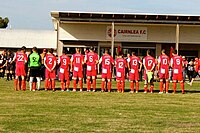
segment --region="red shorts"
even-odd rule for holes
[[[176,69],[173,70],[173,75],[172,79],[175,80],[182,81],[183,79],[183,77],[182,70]]]
[[[17,76],[26,76],[25,65],[16,65],[15,74]]]
[[[112,77],[112,73],[109,69],[109,71],[106,69],[102,69],[102,76],[101,77],[105,79],[108,78],[106,79],[111,79]]]
[[[116,80],[119,80],[124,81],[125,79],[125,73],[123,72],[118,71],[117,73],[116,71]]]
[[[59,75],[59,79],[62,80],[69,80],[69,71],[65,69],[61,68],[60,67]]]
[[[137,81],[139,80],[139,75],[138,71],[131,70],[129,73],[129,80],[134,81],[132,80]]]
[[[83,72],[82,71],[78,71],[77,73],[77,71],[73,71],[73,77],[76,78],[83,78]]]
[[[175,80],[182,81],[183,79],[182,73],[180,74],[173,74],[172,80]]]
[[[92,70],[87,70],[87,76],[97,76],[97,70],[95,69],[90,69]]]
[[[55,79],[56,77],[56,71],[55,70],[51,71],[51,72],[46,69],[45,72],[45,78],[48,79]]]
[[[169,77],[169,70],[165,69],[163,69],[161,68],[159,72],[159,78],[162,79],[168,79]]]

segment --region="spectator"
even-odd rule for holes
[[[192,58],[191,61],[189,63],[187,68],[188,72],[189,83],[188,83],[191,87],[194,80],[195,76],[196,77],[195,71],[194,62]]]
[[[183,61],[184,65],[182,70],[183,74],[183,80],[185,83],[187,72],[187,68],[188,62],[185,57],[186,56],[182,56]]]
[[[43,49],[43,53],[40,54],[41,58],[41,80],[44,80],[45,78],[45,72],[44,59],[46,55],[47,49]]]

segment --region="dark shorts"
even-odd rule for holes
[[[188,76],[192,78],[195,78],[197,75],[198,74],[194,71],[188,71]]]
[[[13,65],[8,64],[6,67],[6,70],[9,71],[14,71],[15,69]]]
[[[40,77],[41,75],[40,67],[31,67],[30,70],[30,77]]]

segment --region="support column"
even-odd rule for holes
[[[179,46],[180,32],[180,28],[178,23],[176,26],[176,44],[175,49],[176,47],[177,52],[179,52]]]
[[[63,47],[63,42],[59,40],[59,32],[60,26],[60,22],[58,19],[57,24],[57,52],[58,56],[62,55]]]
[[[112,22],[111,33],[111,55],[113,58],[114,54],[114,22]]]
[[[161,53],[162,48],[162,44],[156,44],[156,56],[155,54],[156,58],[158,58]]]

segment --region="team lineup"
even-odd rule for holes
[[[173,56],[171,59],[165,54],[165,50],[163,48],[157,62],[154,57],[151,56],[151,51],[147,49],[146,56],[141,60],[133,51],[130,56],[127,60],[123,58],[123,53],[119,52],[116,59],[114,61],[113,56],[109,55],[109,50],[105,50],[104,55],[99,58],[98,54],[94,52],[94,48],[90,46],[89,52],[85,55],[81,54],[80,48],[76,48],[76,52],[70,58],[63,49],[63,54],[57,58],[53,53],[53,49],[49,49],[45,56],[42,57],[38,52],[37,48],[35,47],[32,48],[32,52],[28,57],[25,52],[25,48],[22,47],[20,51],[16,52],[11,62],[15,62],[16,66],[15,71],[15,77],[14,84],[15,90],[26,90],[26,78],[27,74],[26,69],[26,64],[28,64],[29,72],[29,87],[30,91],[41,90],[40,82],[41,84],[41,66],[43,65],[45,72],[45,81],[44,90],[51,90],[55,91],[56,73],[56,66],[59,66],[59,70],[58,75],[59,75],[60,85],[61,91],[70,91],[70,73],[72,73],[73,87],[72,91],[77,91],[77,87],[79,84],[79,91],[83,91],[83,76],[84,78],[83,69],[84,69],[83,65],[86,65],[86,82],[87,86],[86,88],[89,93],[91,91],[96,92],[97,66],[100,65],[101,67],[101,90],[102,92],[106,91],[111,92],[112,88],[112,78],[114,70],[113,68],[115,67],[115,73],[117,85],[117,91],[123,93],[124,93],[125,89],[125,80],[126,74],[125,70],[128,69],[128,76],[130,83],[130,93],[137,93],[141,90],[144,90],[144,94],[148,92],[153,93],[154,89],[154,77],[153,75],[156,68],[159,72],[160,86],[160,94],[169,92],[169,67],[171,67],[173,71],[173,93],[176,93],[177,81],[180,83],[182,94],[184,94],[184,84],[182,70],[184,65],[182,57],[177,54],[177,50],[173,50]],[[143,73],[144,85],[143,87],[139,86],[139,74],[142,70],[142,66],[144,68]],[[37,84],[34,81],[36,78]]]

